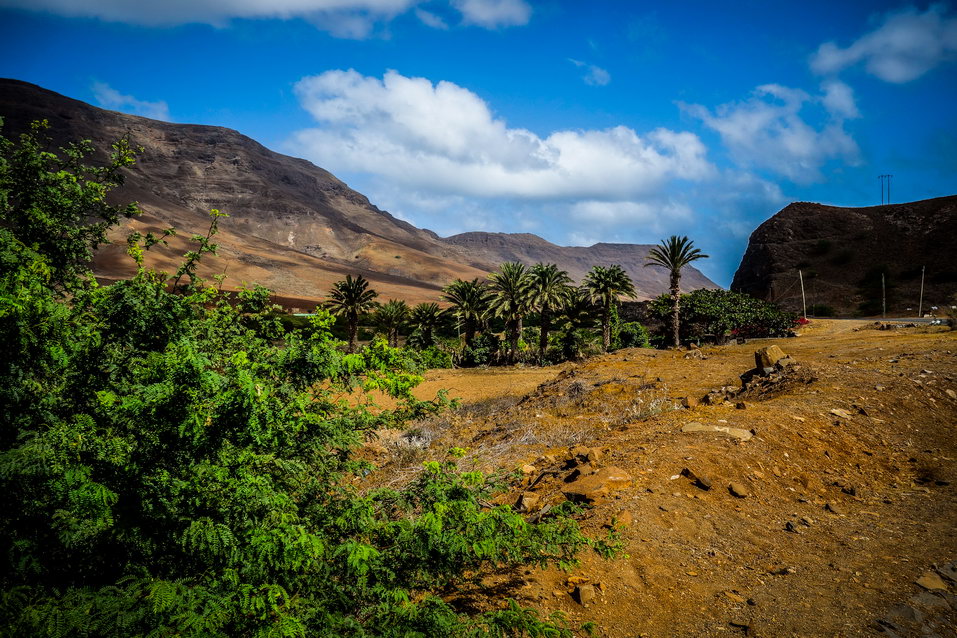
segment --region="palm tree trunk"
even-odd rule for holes
[[[390,347],[394,348],[398,347],[398,327],[393,327],[389,329],[388,339]]]
[[[539,347],[539,360],[540,366],[544,364],[548,341],[549,323],[549,308],[547,304],[542,306],[540,313],[540,324]]]
[[[464,321],[464,339],[466,348],[471,348],[475,339],[476,328],[474,319],[470,318],[466,318]]]
[[[354,353],[356,348],[358,327],[358,317],[354,318],[350,317],[348,322],[349,336],[348,353]]]
[[[675,349],[680,345],[679,322],[680,289],[679,285],[680,281],[680,271],[672,271],[670,280],[672,300],[672,315],[671,320],[672,324],[673,342]]]
[[[610,324],[612,299],[609,295],[605,301],[602,319],[602,329],[603,351],[607,352],[610,346],[611,328]]]
[[[519,348],[518,344],[522,330],[523,322],[521,316],[516,316],[513,323],[512,333],[510,336],[510,355],[511,363],[513,364],[517,362]]]

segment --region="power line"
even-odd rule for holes
[[[892,174],[882,174],[877,177],[881,183],[881,205],[885,205],[885,185],[886,187],[886,204],[891,204],[891,180],[893,176]]]

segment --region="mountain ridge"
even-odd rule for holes
[[[619,257],[644,297],[667,291],[660,274],[639,264],[650,246],[622,244],[619,249],[562,247],[530,233],[484,233],[476,231],[445,238],[390,215],[326,170],[303,159],[283,155],[234,130],[219,126],[169,123],[102,109],[20,80],[0,79],[0,116],[4,116],[4,135],[25,131],[33,120],[45,119],[50,123],[49,135],[58,146],[80,139],[92,139],[102,162],[107,144],[125,135],[143,149],[116,198],[139,201],[144,214],[115,230],[111,238],[119,241],[131,230],[156,231],[172,225],[187,234],[206,230],[208,209],[218,208],[231,216],[220,224],[220,257],[207,259],[204,266],[206,276],[227,270],[227,289],[247,280],[264,284],[280,295],[313,299],[321,298],[334,282],[349,273],[363,274],[385,297],[399,297],[411,302],[439,299],[439,289],[456,278],[483,278],[510,255],[530,265],[540,260],[556,263],[579,281],[592,265],[608,265],[606,258]],[[134,271],[122,241],[101,248],[94,261],[95,273],[107,280],[127,276]],[[173,269],[186,243],[182,237],[172,241],[171,250],[152,255],[154,268]],[[688,268],[682,281],[712,287],[717,286],[696,270]]]

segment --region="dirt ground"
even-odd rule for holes
[[[514,503],[523,491],[534,492],[537,502],[528,515],[562,500],[574,462],[567,462],[572,445],[598,449],[590,466],[621,469],[633,478],[630,484],[590,503],[580,522],[591,535],[604,534],[615,518],[625,544],[621,557],[606,561],[588,553],[573,572],[531,570],[487,579],[490,606],[506,595],[547,612],[561,610],[575,623],[594,621],[600,636],[934,636],[957,638],[957,570],[947,566],[957,559],[957,334],[939,326],[876,331],[869,322],[817,320],[796,338],[701,348],[699,352],[628,349],[576,364],[539,368],[432,371],[418,391],[424,398],[443,388],[462,400],[461,408],[379,440],[372,449],[386,482],[400,482],[453,445],[470,450],[461,463],[466,469],[524,468],[529,478],[507,497]],[[712,405],[682,406],[684,398],[698,399],[720,386],[740,386],[738,376],[754,366],[754,351],[775,344],[796,360],[801,373],[771,392]],[[689,422],[739,429],[746,441],[720,431],[681,432]],[[592,584],[596,597],[583,606],[574,588]],[[915,582],[929,572],[938,578],[921,581],[944,589],[926,589]]]

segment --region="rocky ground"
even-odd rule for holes
[[[509,595],[545,611],[561,610],[576,623],[593,620],[602,636],[957,636],[957,539],[957,333],[936,326],[877,331],[865,322],[816,321],[797,338],[681,351],[625,350],[581,363],[545,368],[433,371],[419,390],[427,396],[444,387],[463,400],[463,407],[400,433],[386,434],[368,450],[383,468],[380,480],[397,484],[413,474],[423,460],[439,457],[452,445],[468,448],[463,467],[519,469],[521,476],[506,500],[532,519],[567,497],[585,504],[582,526],[596,536],[617,525],[625,544],[622,556],[609,562],[588,554],[573,572],[528,570],[520,574],[488,575],[483,590],[464,594],[480,606]],[[740,375],[755,367],[755,350],[775,345],[790,357],[755,376],[742,393]]]

